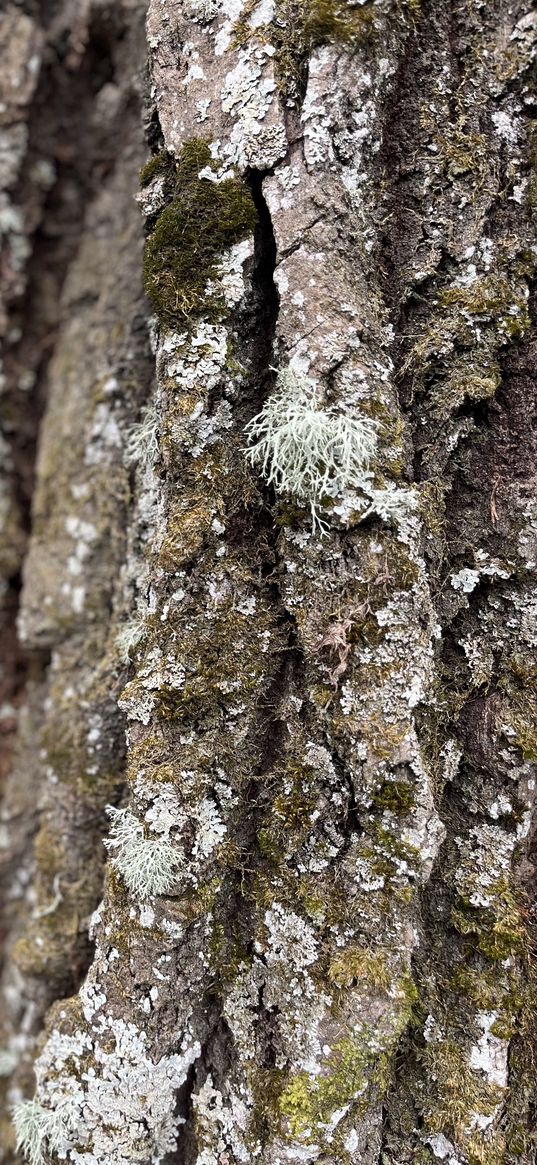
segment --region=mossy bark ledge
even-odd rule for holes
[[[534,95],[537,23],[527,0],[369,0],[353,3],[312,0],[102,0],[41,6],[8,2],[0,37],[6,61],[0,216],[4,278],[0,571],[3,639],[0,771],[4,780],[0,839],[5,893],[0,1021],[0,1163],[42,1165],[287,1165],[531,1165],[535,1159],[537,1025],[535,791],[537,752],[537,494],[537,388]],[[315,465],[281,435],[295,417],[328,451]],[[247,457],[247,427],[258,418],[266,460]],[[303,464],[317,484],[310,504],[296,477]]]

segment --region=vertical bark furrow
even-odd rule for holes
[[[507,13],[501,4],[475,18],[467,5],[429,6],[429,27],[418,36],[415,53],[406,59],[392,114],[396,138],[386,137],[384,151],[394,150],[396,179],[387,190],[393,216],[385,252],[399,262],[399,281],[390,292],[396,325],[401,398],[406,401],[414,440],[414,462],[421,487],[426,551],[442,638],[430,708],[423,712],[421,730],[435,772],[439,810],[447,835],[423,894],[419,946],[414,959],[421,1001],[402,1051],[400,1076],[389,1098],[383,1138],[383,1161],[423,1161],[450,1154],[457,1160],[506,1162],[532,1159],[531,1059],[534,1040],[535,986],[531,968],[532,932],[528,898],[528,837],[533,810],[532,694],[534,535],[529,529],[533,504],[533,381],[522,373],[534,343],[531,291],[535,262],[527,159],[529,56],[524,53],[525,31],[532,26],[523,6]]]

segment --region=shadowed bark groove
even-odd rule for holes
[[[7,361],[9,523],[0,548],[6,563],[6,726],[18,743],[3,802],[8,875],[0,1071],[6,1072],[2,1165],[20,1162],[7,1107],[35,1089],[43,1165],[240,1165],[435,1165],[531,1165],[535,1151],[535,775],[537,756],[535,415],[535,19],[526,0],[378,0],[359,4],[297,0],[226,5],[215,0],[97,0],[9,10],[10,67],[17,80],[11,121],[6,287],[13,318]],[[246,426],[266,408],[281,417],[297,405],[309,415],[310,433],[343,433],[349,444],[334,477],[315,488],[334,455],[327,444],[306,499],[288,463],[276,489],[246,457]],[[22,686],[13,626],[21,584],[18,625],[30,679]],[[151,893],[148,865],[159,859],[162,894]],[[108,864],[103,846],[110,802],[114,807]]]

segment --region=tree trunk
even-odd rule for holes
[[[353,1165],[529,1165],[534,1160],[536,1019],[534,765],[537,760],[537,566],[535,265],[536,141],[534,80],[537,19],[524,0],[149,0],[7,0],[0,20],[3,337],[0,573],[3,938],[0,1160],[105,1165],[282,1165],[286,1162]]]

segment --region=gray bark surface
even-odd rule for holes
[[[537,20],[527,0],[381,0],[341,4],[330,0],[99,0],[7,1],[0,18],[0,243],[3,297],[0,474],[0,723],[2,934],[0,1041],[0,1163],[86,1165],[282,1165],[289,1161],[329,1165],[531,1165],[535,1161],[537,1014],[535,971],[535,764],[537,760],[536,199],[535,73]],[[307,411],[312,430],[279,477],[247,453],[249,425],[265,408],[280,430],[291,409]],[[323,426],[369,442],[368,453],[317,457],[318,491],[303,469]],[[160,869],[149,884],[149,854]]]

